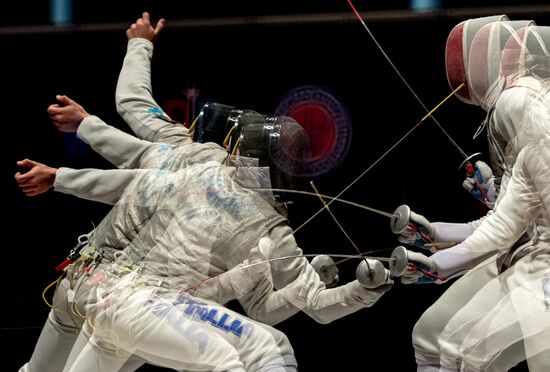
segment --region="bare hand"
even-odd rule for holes
[[[163,28],[165,24],[165,19],[160,19],[157,23],[155,28],[151,25],[149,12],[143,12],[142,17],[137,20],[136,23],[132,24],[128,30],[127,28],[126,34],[129,40],[133,38],[143,38],[148,40],[154,42],[160,33]]]
[[[82,106],[75,102],[75,101],[64,95],[57,95],[56,98],[62,105],[58,104],[53,104],[48,107],[47,111],[55,127],[62,132],[76,132],[82,120],[89,115]]]
[[[17,166],[30,167],[31,169],[25,173],[17,172],[14,177],[23,193],[28,196],[35,196],[44,193],[53,187],[57,170],[57,168],[52,168],[40,163],[27,159],[17,161]]]

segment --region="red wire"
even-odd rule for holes
[[[479,189],[482,197],[485,202],[488,203],[489,201],[478,179],[475,174],[475,169],[471,162],[468,162],[466,166],[466,171],[468,175],[471,175]]]
[[[356,9],[352,2],[349,0],[347,0],[348,3],[352,9],[352,10],[359,19],[360,20],[362,21],[362,18],[360,14]]]
[[[427,235],[423,232],[420,232],[420,235],[427,241],[429,242],[427,243],[433,243],[433,240]]]
[[[424,269],[422,269],[417,266],[413,263],[408,263],[408,267],[412,270],[416,271],[420,271],[423,275],[430,277],[443,282],[445,279],[436,275],[436,274],[430,272]]]
[[[473,177],[480,191],[480,193],[484,201],[488,203],[489,201],[479,181],[475,175]]]
[[[409,231],[416,232],[417,232],[429,243],[433,243],[433,242],[432,238],[428,235],[421,231],[418,231],[417,227],[414,224],[410,223],[409,226]]]

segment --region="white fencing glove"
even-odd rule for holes
[[[359,294],[355,294],[354,299],[362,304],[366,307],[370,307],[376,303],[383,295],[393,287],[393,280],[390,280],[389,282],[378,287],[374,288],[368,288],[360,287],[363,292]]]
[[[377,260],[367,259],[361,261],[357,267],[356,272],[357,279],[350,288],[355,288],[352,298],[356,301],[367,307],[371,306],[381,298],[385,292],[389,291],[393,287],[394,281],[390,276],[389,271],[385,269],[382,263]]]
[[[433,243],[435,234],[435,227],[423,216],[411,211],[410,214],[410,220],[407,227],[398,237],[398,241],[404,244],[418,247],[424,249],[430,249],[426,244]]]
[[[467,190],[470,194],[492,209],[494,205],[496,197],[496,191],[494,183],[494,176],[492,170],[485,162],[478,160],[472,167],[471,162],[467,167],[467,172],[465,180],[463,182],[463,188]]]
[[[401,282],[404,284],[418,284],[435,283],[439,284],[443,282],[443,280],[437,276],[435,262],[429,257],[424,255],[424,254],[408,250],[407,252],[408,260],[408,264],[407,268],[401,277]]]
[[[339,279],[339,270],[334,261],[330,256],[326,255],[319,255],[312,258],[311,264],[327,288],[332,288],[338,283]]]

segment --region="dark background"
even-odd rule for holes
[[[2,370],[16,371],[30,356],[49,309],[41,300],[41,291],[58,277],[53,269],[74,245],[77,236],[90,230],[110,208],[54,192],[31,198],[24,197],[13,180],[17,160],[28,158],[54,166],[107,168],[111,166],[73,137],[56,131],[47,118],[46,107],[54,102],[55,94],[67,94],[112,125],[128,130],[114,109],[114,89],[126,46],[125,29],[147,9],[154,19],[167,18],[167,26],[157,44],[153,64],[154,95],[160,101],[183,98],[183,90],[195,84],[203,98],[271,114],[280,97],[297,86],[318,85],[329,89],[346,107],[353,123],[353,137],[348,155],[342,166],[314,180],[323,194],[336,195],[356,178],[426,114],[383,57],[344,1],[200,1],[93,1],[74,0],[72,25],[51,26],[47,1],[7,3],[0,31],[3,116],[2,187],[4,191],[4,296],[0,310],[0,336],[6,349]],[[449,286],[404,286],[398,283],[373,307],[327,325],[320,325],[301,313],[278,326],[292,341],[302,371],[415,371],[410,334],[416,319]],[[405,203],[432,221],[469,221],[485,213],[484,208],[461,188],[463,171],[458,169],[462,157],[433,123],[427,120],[341,197],[388,212]],[[447,34],[458,22],[471,17],[507,13],[511,19],[531,19],[546,26],[550,12],[544,6],[532,7],[521,1],[452,1],[444,1],[441,9],[431,13],[410,13],[407,1],[362,1],[355,4],[388,56],[430,109],[450,93],[444,69],[444,47]],[[391,249],[398,244],[386,217],[351,207],[333,204],[332,211],[361,250]],[[474,141],[472,137],[485,112],[452,98],[434,114],[465,153],[488,152],[484,135]],[[321,214],[295,235],[305,253],[355,253],[329,215]],[[320,208],[317,198],[297,198],[289,220],[295,228]],[[353,280],[357,262],[348,262],[340,267],[342,281]],[[331,21],[312,21],[308,14],[348,14]],[[271,15],[304,15],[277,23],[269,22]],[[219,18],[234,19],[233,25],[219,25]],[[192,24],[197,20],[211,19],[208,23]],[[153,366],[142,370],[160,370]]]

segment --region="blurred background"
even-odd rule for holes
[[[44,288],[58,277],[54,269],[76,243],[76,238],[99,223],[110,207],[51,192],[30,199],[20,193],[13,179],[17,160],[28,158],[53,166],[108,168],[112,167],[71,134],[61,134],[49,122],[46,110],[58,94],[67,94],[89,111],[122,130],[130,131],[115,111],[114,92],[127,41],[125,31],[144,11],[150,12],[154,22],[163,16],[168,23],[156,45],[153,66],[154,97],[174,119],[189,124],[204,103],[214,101],[269,114],[292,115],[316,136],[313,165],[304,178],[304,190],[311,191],[306,181],[314,180],[321,194],[336,195],[356,180],[341,198],[390,213],[403,203],[432,221],[466,222],[482,216],[487,211],[461,187],[464,171],[458,168],[464,159],[456,147],[431,120],[427,120],[366,173],[364,172],[412,128],[426,113],[378,49],[345,0],[316,1],[310,0],[217,1],[129,0],[44,0],[6,2],[0,27],[3,117],[2,187],[5,191],[4,254],[5,282],[1,307],[0,340],[11,345],[2,370],[15,371],[29,359],[49,309],[40,297]],[[415,322],[422,313],[450,284],[405,286],[398,283],[375,306],[324,326],[301,314],[277,326],[291,338],[301,371],[359,371],[370,370],[415,371],[410,335]],[[541,25],[549,25],[550,5],[534,0],[500,1],[376,0],[353,2],[388,57],[427,107],[432,108],[450,93],[444,66],[445,37],[456,24],[469,18],[506,13],[511,19],[532,19]],[[362,251],[379,250],[387,257],[398,242],[390,230],[389,218],[364,210],[336,203],[330,208]],[[471,139],[486,113],[453,97],[433,114],[466,154],[482,152],[482,159],[488,161],[485,135]],[[328,214],[321,213],[295,234],[304,253],[355,253],[353,248]],[[318,198],[297,197],[290,212],[290,222],[295,229],[321,208]],[[357,262],[348,261],[339,268],[342,283],[354,279]],[[161,371],[158,367],[145,366],[140,371]]]

